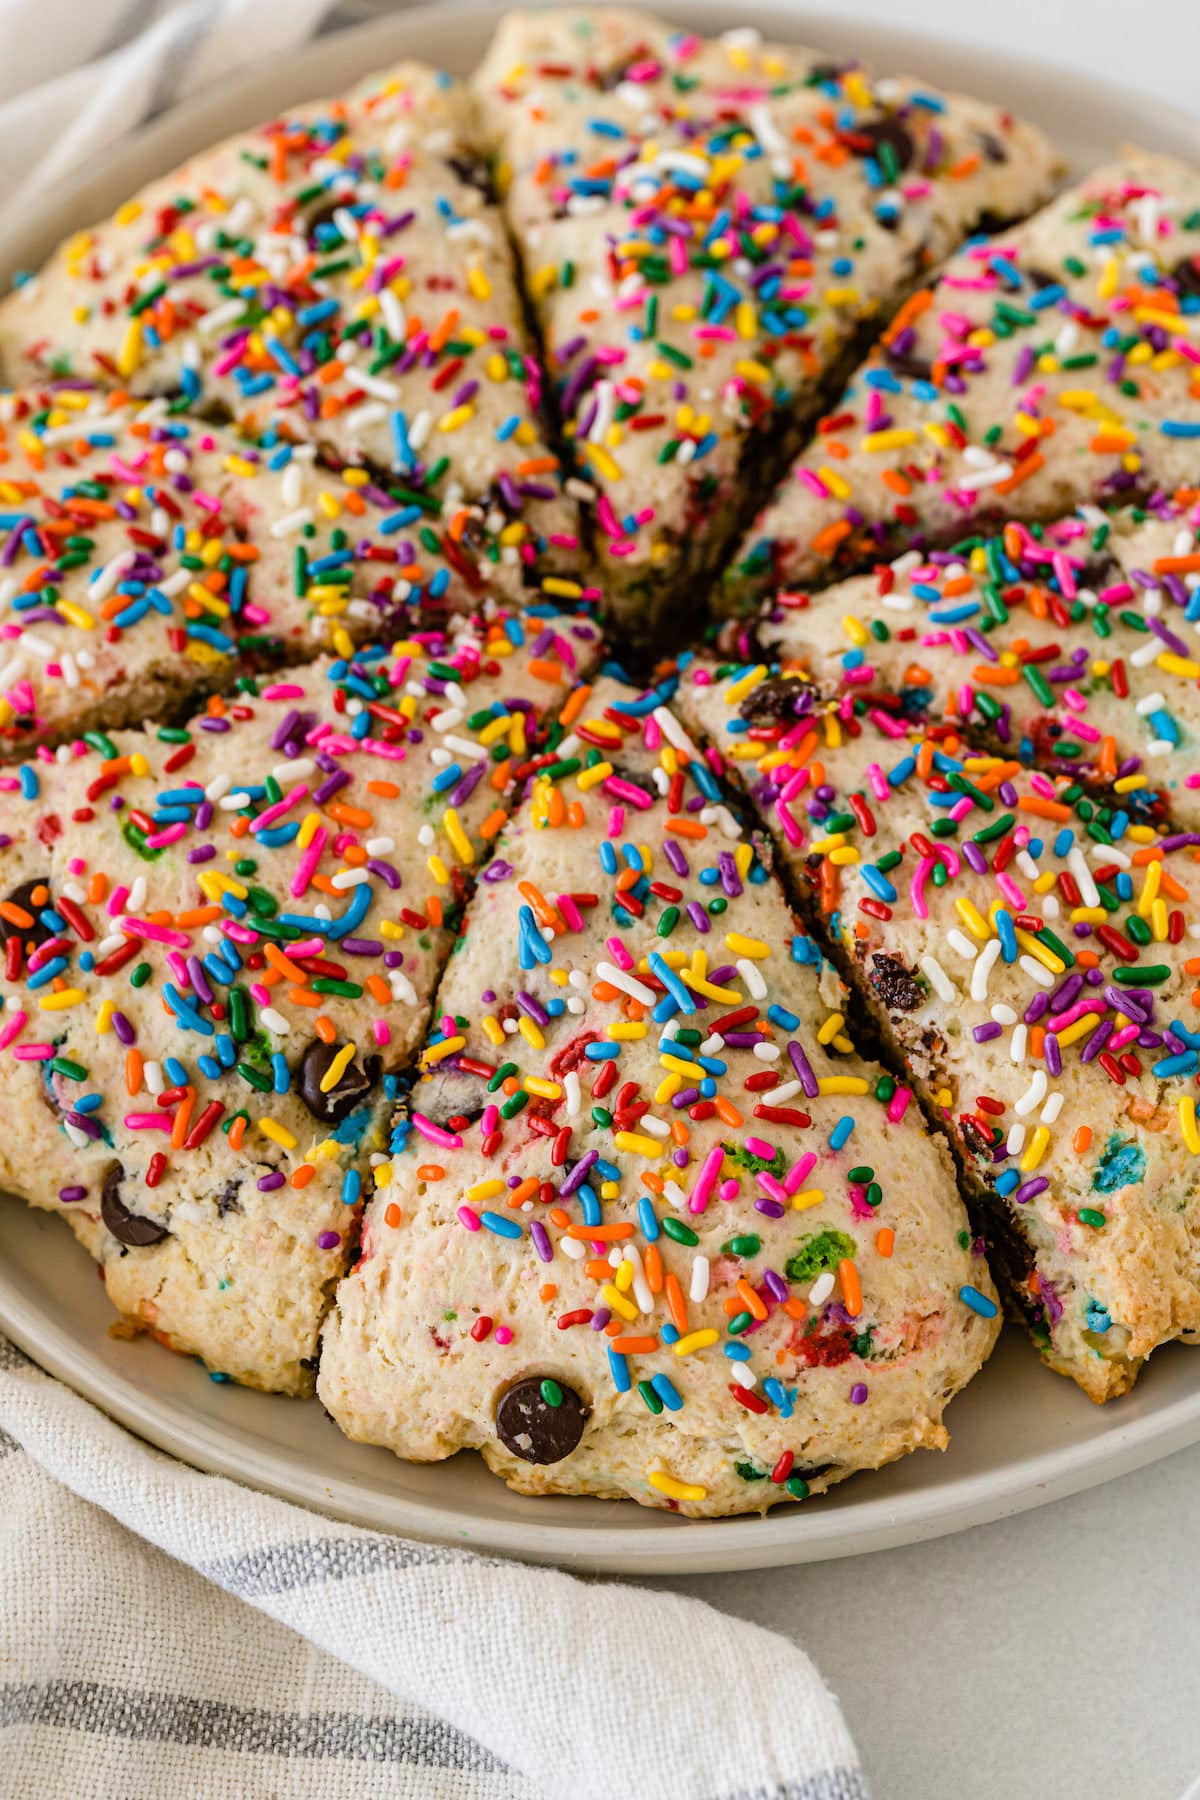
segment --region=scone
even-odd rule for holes
[[[951,1135],[994,1261],[1029,1322],[1045,1360],[1099,1401],[1127,1390],[1156,1345],[1200,1332],[1200,1134],[1196,1122],[1196,1079],[1200,1069],[1200,836],[1138,821],[1135,795],[1094,801],[1068,776],[1051,777],[963,746],[948,726],[911,738],[887,719],[816,707],[801,683],[756,671],[720,682],[698,667],[685,678],[686,712],[729,755],[778,838],[789,868],[809,897],[813,917],[909,1070],[922,1101]]]
[[[65,1216],[99,1263],[118,1311],[178,1350],[198,1354],[215,1374],[286,1393],[310,1390],[318,1324],[356,1233],[362,1169],[385,1079],[415,1054],[472,871],[496,836],[537,715],[590,665],[596,638],[588,623],[497,617],[463,624],[455,637],[393,643],[270,678],[210,707],[186,727],[102,734],[1,776],[0,929],[6,954],[0,1017],[0,1186]]]
[[[929,1135],[911,1094],[850,1045],[840,983],[793,920],[767,865],[659,692],[641,694],[608,679],[573,693],[559,719],[569,729],[484,874],[437,998],[438,1021],[364,1219],[362,1260],[342,1283],[322,1341],[318,1394],[346,1434],[421,1461],[473,1447],[519,1492],[621,1496],[699,1516],[761,1510],[946,1438],[942,1409],[987,1356],[999,1324],[990,1278],[967,1223],[944,1144]]]
[[[742,682],[775,666],[804,677],[820,696],[845,700],[887,719],[953,721],[980,743],[1144,807],[1157,797],[1186,829],[1200,828],[1200,556],[1197,544],[1200,494],[1191,490],[1158,500],[1151,512],[1123,509],[1109,517],[1091,506],[1041,528],[1012,521],[963,552],[908,552],[874,572],[810,592],[788,591],[765,602],[751,628],[727,626],[725,639]],[[749,742],[733,747],[733,755],[755,760],[760,752]]]
[[[1117,502],[1194,483],[1200,411],[1195,330],[1200,312],[1200,171],[1167,156],[1131,151],[1118,162],[1088,175],[1033,217],[995,239],[968,244],[899,314],[758,518],[721,584],[725,610],[746,610],[755,595],[826,576],[831,561],[861,567],[914,545],[953,544],[1005,517],[1048,520],[1083,501]]]
[[[52,380],[71,394],[82,384],[170,398],[179,410],[231,421],[268,452],[297,443],[317,445],[326,461],[363,467],[382,478],[394,524],[421,545],[414,563],[434,551],[474,592],[519,597],[557,564],[577,564],[576,514],[539,424],[540,374],[526,347],[511,255],[466,118],[464,92],[447,77],[413,63],[370,79],[345,98],[307,105],[215,147],[150,185],[105,222],[78,233],[0,306],[0,360],[10,384]]]
[[[695,606],[695,585],[751,516],[755,490],[776,478],[855,358],[930,266],[982,225],[1025,213],[1048,194],[1055,156],[1042,135],[996,107],[789,45],[764,44],[749,27],[709,42],[645,14],[605,8],[514,13],[502,23],[474,83],[486,140],[495,150],[498,181],[539,324],[559,412],[578,467],[595,489],[593,547],[613,617],[635,638],[651,636],[667,612]]]

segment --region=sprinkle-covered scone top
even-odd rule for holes
[[[942,1408],[987,1355],[999,1323],[992,1287],[967,1226],[943,1145],[928,1136],[912,1095],[850,1046],[840,983],[792,921],[780,891],[663,697],[606,681],[574,692],[559,717],[568,734],[542,766],[477,892],[438,997],[439,1020],[364,1220],[362,1261],[343,1283],[324,1335],[318,1393],[345,1432],[419,1461],[473,1446],[518,1490],[622,1496],[700,1516],[762,1509],[945,1438]]]
[[[999,516],[1048,519],[1086,500],[1105,502],[1193,484],[1200,423],[1200,172],[1167,156],[1134,153],[1089,175],[1025,223],[968,247],[904,307],[754,525],[725,581],[725,605],[742,608],[754,594],[816,577],[834,559],[857,566],[909,546],[914,535],[943,544]]]
[[[195,419],[168,415],[164,406],[66,387],[23,390],[0,402],[0,747],[9,751],[101,727],[141,723],[272,663],[298,661],[400,627],[417,611],[433,626],[446,611],[472,611],[487,588],[444,523],[435,525],[391,480],[349,468],[338,473],[317,463],[311,445],[263,452]],[[560,595],[594,590],[552,580]]]
[[[476,589],[518,595],[557,563],[578,564],[575,515],[537,421],[540,374],[526,349],[509,248],[467,127],[462,89],[434,71],[406,63],[339,100],[307,105],[202,154],[125,204],[111,220],[79,233],[0,307],[0,356],[10,384],[50,379],[172,397],[183,410],[231,420],[265,448],[297,442],[316,444],[329,461],[367,466],[395,479],[413,538],[424,529],[448,539]]]
[[[1157,829],[1120,804],[1089,799],[1075,781],[1022,770],[1018,762],[971,751],[946,727],[912,739],[881,715],[859,717],[848,696],[836,710],[820,710],[800,682],[752,669],[718,679],[699,665],[685,681],[687,711],[721,746],[780,835],[784,855],[895,1047],[905,1056],[924,1103],[948,1128],[977,1197],[994,1260],[1028,1319],[1045,1359],[1099,1400],[1124,1392],[1157,1344],[1200,1332],[1200,1187],[1196,1092],[1200,1066],[1200,835]]]
[[[307,1391],[323,1307],[353,1245],[361,1177],[356,1163],[386,1076],[415,1052],[471,874],[503,824],[513,768],[525,757],[536,715],[590,664],[595,632],[583,621],[522,622],[504,616],[308,667],[218,700],[188,726],[102,735],[1,776],[0,925],[5,957],[0,1014],[0,1090],[5,1118],[23,1125],[0,1141],[0,1185],[65,1215],[101,1265],[120,1312],[221,1374],[267,1389]]]
[[[1045,198],[1054,157],[1042,136],[998,109],[901,78],[884,79],[797,47],[763,44],[751,29],[709,42],[644,15],[615,9],[514,14],[502,24],[474,83],[487,136],[496,148],[497,175],[542,331],[558,405],[577,464],[595,488],[594,539],[605,586],[623,628],[644,635],[686,577],[712,565],[749,506],[748,482],[773,479],[820,408],[823,383],[861,331],[883,324],[928,263],[946,254],[986,217],[1013,217]]]
[[[809,593],[791,590],[766,602],[752,627],[725,628],[744,680],[776,668],[804,677],[824,698],[848,698],[886,721],[951,720],[971,737],[1054,773],[1070,774],[1140,810],[1165,800],[1180,826],[1200,828],[1200,559],[1196,489],[1143,508],[1105,514],[1092,506],[1042,527],[1010,520],[994,537],[976,537],[949,551],[910,552],[868,574]],[[753,763],[762,751],[748,740],[732,751]]]

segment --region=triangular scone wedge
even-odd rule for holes
[[[757,762],[740,756],[736,765],[757,803],[780,831],[780,850],[888,1040],[905,1059],[925,1107],[945,1125],[971,1188],[994,1262],[1026,1316],[1045,1361],[1100,1401],[1125,1391],[1158,1344],[1200,1333],[1200,1142],[1195,1105],[1200,1059],[1200,834],[1164,832],[1087,798],[1078,785],[962,748],[949,729],[923,739],[881,730],[874,720],[815,713],[796,682],[797,711],[788,707],[782,681],[747,685],[731,710],[718,682],[697,685],[685,676],[685,710],[726,750],[746,740],[721,728],[737,712],[755,733]]]
[[[341,99],[306,105],[216,147],[147,187],[107,221],[79,232],[0,306],[0,359],[11,384],[50,379],[173,398],[186,410],[233,421],[255,443],[314,443],[333,464],[365,465],[399,489],[395,511],[409,510],[411,537],[447,536],[474,586],[517,598],[553,565],[576,562],[576,516],[538,422],[540,375],[527,349],[509,245],[468,127],[464,92],[448,78],[417,64],[402,64]]]
[[[673,601],[682,609],[689,582],[715,566],[753,504],[753,487],[777,478],[869,334],[879,330],[925,271],[983,223],[1021,215],[1047,196],[1055,158],[1041,133],[993,107],[901,77],[877,77],[802,47],[765,44],[749,28],[709,42],[639,12],[600,8],[513,14],[503,22],[475,82],[486,136],[495,148],[500,186],[543,337],[560,413],[579,467],[596,489],[594,545],[613,613],[625,630],[645,636]]]
[[[0,928],[6,952],[0,1016],[0,1110],[12,1127],[0,1140],[0,1187],[64,1215],[102,1266],[110,1297],[124,1316],[223,1375],[267,1390],[309,1391],[319,1320],[356,1237],[360,1162],[388,1072],[402,1069],[419,1044],[467,885],[503,822],[514,760],[525,759],[529,720],[590,664],[596,641],[589,625],[522,623],[515,616],[439,638],[360,651],[353,662],[317,662],[211,707],[185,728],[122,732],[1,776]]]
[[[344,1432],[415,1460],[435,1460],[472,1446],[519,1492],[623,1496],[697,1516],[757,1511],[946,1438],[942,1409],[989,1353],[999,1323],[989,1276],[969,1233],[944,1144],[928,1134],[912,1097],[847,1040],[842,986],[792,919],[780,889],[662,699],[604,680],[573,695],[560,718],[572,728],[506,835],[475,899],[437,998],[440,1021],[364,1222],[363,1253],[324,1332],[318,1393]]]
[[[1195,490],[1146,514],[1125,509],[1108,517],[1092,507],[1033,531],[1016,521],[963,552],[910,553],[876,571],[810,593],[790,592],[765,602],[751,630],[728,628],[735,702],[723,725],[745,741],[733,753],[754,762],[760,753],[735,701],[765,674],[802,675],[819,695],[871,709],[883,720],[955,722],[975,741],[1107,792],[1137,816],[1165,800],[1178,825],[1200,830],[1200,511]]]
[[[1089,175],[1024,223],[964,249],[905,306],[756,521],[724,581],[724,609],[742,610],[756,594],[826,575],[831,561],[860,568],[919,540],[944,544],[1002,518],[1049,519],[1084,501],[1109,502],[1194,483],[1200,422],[1200,171],[1170,157],[1135,151]]]

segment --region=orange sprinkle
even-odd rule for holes
[[[882,1258],[891,1258],[894,1249],[895,1235],[893,1228],[883,1227],[877,1231],[875,1242],[876,1251]]]
[[[309,1163],[303,1163],[297,1167],[290,1178],[290,1185],[296,1189],[303,1189],[310,1183],[316,1172],[315,1166]]]
[[[417,1170],[418,1181],[435,1182],[444,1178],[446,1172],[443,1165],[435,1164],[421,1164]]]
[[[566,1235],[571,1238],[584,1241],[611,1242],[630,1237],[634,1232],[634,1225],[627,1221],[617,1221],[612,1223],[592,1226],[576,1223],[568,1225]]]
[[[622,1336],[614,1335],[611,1341],[611,1347],[620,1354],[651,1354],[658,1346],[657,1335]]]
[[[1081,1125],[1076,1131],[1072,1141],[1075,1154],[1083,1154],[1089,1149],[1092,1138],[1092,1128],[1087,1125]]]
[[[402,1214],[397,1202],[388,1202],[384,1212],[384,1220],[386,1225],[391,1228],[396,1228],[401,1221]]]
[[[863,1307],[863,1300],[860,1280],[856,1265],[850,1259],[841,1259],[838,1271],[843,1295],[843,1303],[846,1311],[851,1318],[859,1317]]]
[[[742,1276],[735,1285],[735,1291],[742,1301],[745,1307],[755,1319],[764,1320],[767,1316],[767,1310],[766,1305],[747,1279]]]
[[[671,1321],[682,1335],[688,1332],[688,1318],[686,1302],[677,1276],[672,1272],[665,1275],[663,1288],[664,1296]]]

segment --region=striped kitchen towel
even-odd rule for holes
[[[5,169],[4,205],[14,205],[85,164],[99,152],[200,87],[290,50],[332,22],[334,0],[86,0],[0,0],[0,165]],[[353,15],[355,0],[338,10]]]
[[[32,1800],[60,1794],[107,1800],[180,1793],[192,1800],[399,1795],[428,1800],[609,1800],[616,1791],[626,1800],[866,1800],[865,1780],[840,1710],[805,1653],[786,1639],[681,1595],[574,1577],[347,1527],[173,1461],[128,1434],[0,1339],[0,1797]]]

